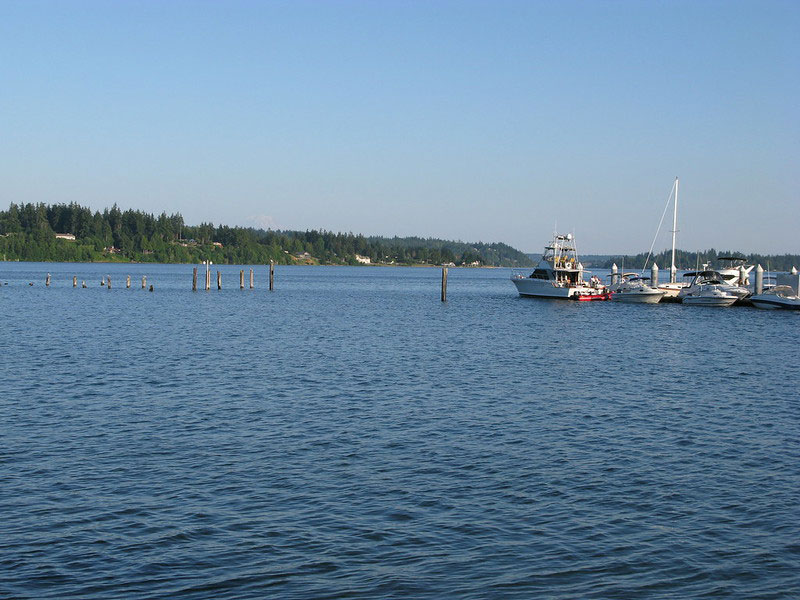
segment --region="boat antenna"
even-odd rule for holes
[[[642,275],[647,267],[649,260],[652,256],[653,249],[659,234],[667,211],[671,202],[672,198],[673,191],[675,188],[674,184],[670,190],[658,227],[652,242],[642,270]],[[674,263],[674,257],[673,259],[673,265]]]

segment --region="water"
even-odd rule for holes
[[[191,292],[191,267],[184,265],[91,265],[0,263],[0,365],[0,598],[790,598],[800,597],[800,394],[799,315],[768,311],[519,299],[506,270],[450,270],[448,303],[439,302],[440,270],[415,268],[276,267],[276,292],[266,291],[266,267],[258,267],[255,291],[237,289],[239,267],[223,267],[223,290]],[[153,294],[141,289],[141,274],[156,286]],[[101,276],[111,273],[112,291],[100,287]],[[123,288],[126,274],[133,275],[132,290]]]

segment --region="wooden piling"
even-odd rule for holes
[[[448,267],[442,267],[441,295],[441,301],[446,303],[447,287],[447,281]]]
[[[192,290],[193,291],[197,291],[197,267],[194,267],[193,269]]]
[[[149,291],[152,292],[154,291],[154,286],[151,284],[149,287]]]
[[[130,288],[131,284],[131,277],[129,274],[126,279],[126,288]]]
[[[146,276],[143,276],[142,279],[142,289],[146,289]]]
[[[49,287],[50,285],[51,280],[51,276],[49,272],[46,277],[46,281],[45,283],[46,287]]]
[[[105,285],[105,278],[103,277],[101,277],[101,287],[104,287]]]
[[[249,279],[250,289],[254,289],[254,272],[252,268],[251,268],[249,272],[250,280]]]
[[[208,262],[206,268],[205,288],[207,291],[211,289],[211,274]]]
[[[73,287],[76,288],[77,286],[77,277],[75,276],[73,276]]]
[[[240,270],[240,289],[243,290],[244,288],[244,270]]]
[[[111,281],[111,277],[109,275],[106,279],[107,284],[107,288],[109,291],[112,287]]]
[[[217,289],[220,290],[222,289],[221,284],[221,275],[220,271],[217,271],[216,274],[217,285]]]
[[[81,284],[82,289],[84,289],[88,287],[85,281],[86,280],[82,280],[82,286]]]
[[[269,276],[269,290],[272,291],[274,290],[274,261],[272,260],[270,261]]]

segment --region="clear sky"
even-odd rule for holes
[[[539,251],[554,227],[575,233],[581,252],[603,253],[647,251],[675,176],[680,176],[679,245],[687,249],[715,248],[765,252],[800,252],[800,3],[796,1],[398,1],[70,1],[0,0],[0,202],[77,202],[99,209],[110,206],[182,213],[187,221],[341,231],[385,235],[420,235],[472,241],[503,241],[527,252]],[[669,247],[667,225],[655,248]]]

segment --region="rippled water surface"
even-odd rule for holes
[[[192,292],[190,266],[0,263],[0,392],[0,598],[798,598],[800,592],[800,315],[755,310],[519,299],[506,270],[450,270],[447,304],[439,302],[439,270],[419,268],[277,267],[275,292],[266,291],[266,266],[256,268],[256,290],[238,290],[239,267],[223,267],[223,290]],[[99,287],[105,274],[112,275],[112,290]],[[156,290],[141,290],[143,273]]]

